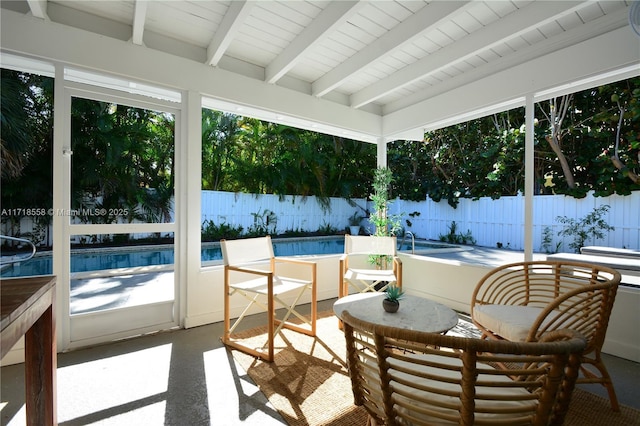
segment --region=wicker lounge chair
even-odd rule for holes
[[[364,407],[369,415],[369,425],[412,425],[457,424],[461,425],[532,424],[537,425],[562,424],[578,373],[581,354],[585,346],[585,339],[577,332],[570,330],[558,330],[548,334],[539,342],[511,342],[459,337],[381,326],[358,320],[345,311],[342,315],[347,347],[347,362],[353,390],[355,404]],[[507,366],[500,369],[496,365]]]
[[[472,296],[471,307],[472,320],[486,338],[528,342],[539,341],[545,334],[561,328],[578,330],[587,340],[587,345],[583,354],[581,368],[582,374],[577,383],[600,383],[607,388],[613,410],[618,411],[619,407],[613,384],[601,356],[601,351],[620,279],[620,272],[605,266],[568,261],[535,261],[507,264],[490,271],[478,284]]]

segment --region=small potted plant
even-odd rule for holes
[[[401,288],[394,284],[390,284],[385,291],[386,296],[383,300],[382,304],[386,312],[393,313],[397,312],[399,308],[399,300],[403,297],[404,293]]]
[[[359,215],[357,210],[355,211],[353,215],[349,217],[348,221],[349,221],[350,234],[353,235],[358,235],[360,231],[360,224],[363,218],[365,217]]]

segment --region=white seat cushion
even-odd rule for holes
[[[532,325],[543,309],[538,307],[503,305],[476,305],[473,310],[473,319],[487,329],[507,340],[514,341],[525,341]]]

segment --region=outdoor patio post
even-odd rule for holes
[[[525,174],[524,197],[524,261],[530,261],[533,259],[533,203],[534,181],[534,103],[532,94],[527,94],[525,101]]]
[[[377,145],[377,168],[384,167],[382,168],[387,167],[387,143],[386,143],[384,138],[380,137],[382,138],[378,138]]]

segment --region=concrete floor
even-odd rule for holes
[[[219,340],[223,327],[220,323],[189,329],[158,333],[62,354],[58,358],[58,416],[60,425],[84,425],[88,424],[117,425],[281,425],[286,424],[244,371],[238,366]],[[1,425],[25,425],[23,364],[1,368]],[[605,362],[613,377],[620,403],[640,409],[637,386],[640,381],[640,364],[605,354]],[[591,392],[606,396],[604,388],[598,385],[580,386]],[[334,300],[319,301],[319,310],[330,310]],[[246,326],[252,327],[260,324],[261,318],[255,315]]]
[[[223,327],[222,322],[185,330],[162,332],[58,355],[58,417],[60,425],[206,425],[286,425],[281,417],[220,342]],[[0,368],[0,425],[25,425],[24,404],[24,365],[20,364]],[[640,364],[605,354],[603,359],[613,378],[620,403],[640,409],[639,387],[640,377]],[[484,248],[452,253],[432,254],[432,256],[460,260],[465,262],[498,265],[523,259],[521,252]],[[585,390],[607,397],[604,387],[597,385],[579,385]],[[264,321],[259,315],[247,319],[246,327],[261,325]],[[332,309],[333,300],[319,302],[319,311]]]

